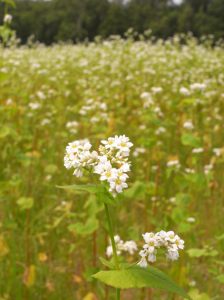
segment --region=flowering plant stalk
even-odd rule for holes
[[[0,40],[2,39],[3,44],[5,47],[10,39],[11,38],[15,36],[15,32],[12,30],[10,26],[12,21],[12,15],[8,13],[9,6],[15,8],[15,3],[13,0],[9,1],[5,1],[1,0],[0,2],[3,2],[4,4],[4,10],[3,25],[0,26]]]
[[[102,259],[103,264],[107,266],[111,270],[101,271],[93,275],[93,277],[110,286],[116,288],[116,299],[120,300],[120,289],[149,287],[162,289],[179,294],[184,298],[189,298],[182,288],[176,285],[169,277],[159,270],[148,265],[147,261],[151,263],[156,261],[156,257],[157,249],[162,247],[167,249],[167,258],[171,260],[176,260],[179,256],[178,250],[184,248],[184,242],[172,231],[167,232],[163,231],[156,233],[147,233],[143,234],[144,242],[143,248],[139,253],[141,259],[133,265],[124,264],[120,263],[118,256],[125,251],[132,255],[137,251],[137,244],[133,241],[124,242],[119,236],[115,236],[109,208],[116,203],[116,196],[128,187],[127,180],[131,165],[128,159],[130,153],[130,149],[133,145],[125,135],[107,138],[107,140],[102,140],[100,145],[97,151],[91,151],[92,146],[87,139],[75,141],[67,145],[64,160],[64,164],[67,169],[73,169],[73,174],[77,177],[81,177],[86,172],[98,175],[101,183],[97,184],[61,186],[61,188],[83,191],[94,193],[99,201],[103,202],[108,226],[108,231],[110,238],[110,244],[107,248],[106,252],[108,257],[113,256],[113,262]]]

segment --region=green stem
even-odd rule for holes
[[[114,232],[112,222],[109,211],[108,205],[106,203],[104,204],[106,215],[106,216],[108,224],[108,228],[109,234],[111,241],[111,243],[113,251],[113,255],[115,263],[115,266],[118,271],[120,269],[119,265],[117,252],[116,247],[115,241],[114,238]],[[116,289],[116,299],[119,300],[120,300],[120,289]]]

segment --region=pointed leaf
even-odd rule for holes
[[[147,268],[141,268],[137,266],[127,269],[108,271],[101,271],[92,276],[104,283],[113,287],[123,289],[148,287],[161,289],[178,294],[184,298],[190,299],[190,297],[186,294],[184,290],[175,283],[165,274],[159,270],[153,267]]]
[[[113,262],[111,261],[109,261],[103,258],[104,257],[99,257],[100,260],[102,264],[109,268],[110,269],[114,269],[114,267],[115,267]]]
[[[96,193],[103,189],[102,188],[100,185],[88,184],[79,185],[73,184],[75,185],[58,186],[56,187],[63,189],[79,191],[85,191],[91,193]]]

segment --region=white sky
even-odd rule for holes
[[[182,0],[173,0],[174,3],[178,5],[182,3],[184,1]]]

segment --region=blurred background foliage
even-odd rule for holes
[[[217,40],[224,37],[224,0],[111,0],[52,0],[48,1],[40,0],[35,1],[27,0],[16,0],[16,9],[11,11],[14,17],[12,25],[21,41],[25,43],[30,36],[34,36],[35,40],[48,44],[60,41],[71,41],[75,42],[82,41],[86,39],[92,40],[99,35],[105,38],[113,34],[123,35],[129,28],[133,28],[137,32],[141,33],[150,28],[154,36],[162,38],[166,38],[178,33],[187,32],[191,31],[197,37],[204,35],[212,34]],[[3,4],[1,4],[0,15],[1,20],[3,17]]]

